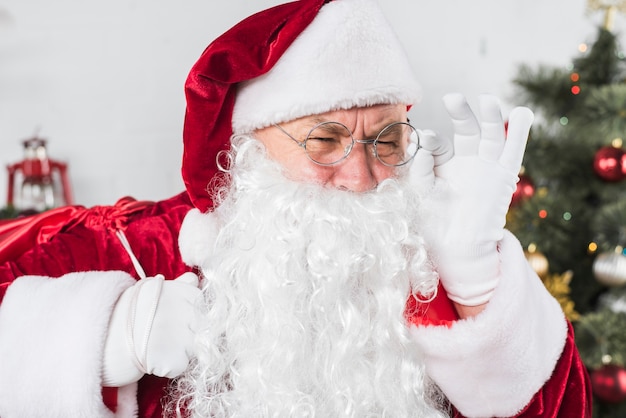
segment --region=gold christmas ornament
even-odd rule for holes
[[[571,321],[575,321],[580,318],[580,314],[575,309],[575,305],[570,296],[571,291],[570,284],[573,277],[573,272],[568,270],[562,274],[551,274],[542,279],[545,287],[549,292],[559,303],[566,317]]]
[[[547,257],[543,254],[541,252],[537,251],[535,246],[532,243],[524,253],[528,262],[539,277],[543,279],[548,273],[549,269],[549,263]]]
[[[592,267],[594,275],[597,281],[605,286],[614,287],[623,286],[626,282],[626,256],[621,252],[610,252],[598,254],[595,259]]]

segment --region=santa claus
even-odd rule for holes
[[[244,20],[210,44],[191,71],[186,85],[187,103],[182,171],[187,191],[164,202],[139,202],[127,197],[111,207],[66,207],[0,226],[0,417],[191,417],[590,417],[589,382],[575,347],[571,325],[527,263],[517,240],[503,228],[533,117],[528,108],[513,109],[506,136],[498,102],[493,96],[481,96],[479,120],[460,94],[447,95],[443,100],[455,127],[453,142],[411,125],[407,110],[419,100],[419,88],[401,45],[374,0],[302,0],[268,9]]]

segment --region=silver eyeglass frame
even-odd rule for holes
[[[382,164],[388,167],[401,167],[406,165],[413,160],[420,148],[422,148],[420,135],[418,130],[408,122],[393,122],[383,127],[377,135],[375,139],[355,139],[352,132],[347,126],[340,122],[332,121],[325,121],[317,124],[310,129],[306,136],[305,140],[300,141],[295,138],[279,125],[275,123],[272,125],[277,128],[302,148],[303,148],[307,157],[314,163],[321,166],[333,166],[345,160],[350,154],[355,144],[369,144],[373,145],[373,153],[377,160]],[[311,133],[321,126],[333,123],[340,125],[349,133],[352,141],[345,149],[344,156],[340,159],[331,163],[322,163],[315,160],[310,156],[306,148],[306,143]],[[390,127],[400,124],[405,125],[411,128],[417,137],[417,146],[414,154],[408,159],[400,164],[388,164],[381,159],[378,154],[376,145],[381,134]]]

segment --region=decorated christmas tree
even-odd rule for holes
[[[518,186],[508,218],[508,226],[519,238],[527,250],[527,258],[552,294],[559,300],[568,318],[573,321],[582,358],[591,375],[594,397],[594,417],[626,417],[626,151],[626,68],[623,54],[612,30],[612,17],[618,11],[626,12],[626,1],[605,3],[590,1],[592,7],[607,8],[604,27],[598,29],[596,40],[585,49],[566,68],[521,66],[514,82],[523,101],[536,112],[537,118],[530,137]]]

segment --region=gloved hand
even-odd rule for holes
[[[424,235],[432,254],[443,285],[451,300],[464,306],[476,306],[487,302],[496,287],[499,275],[499,258],[496,243],[503,238],[506,216],[516,184],[533,116],[529,108],[519,107],[514,109],[509,116],[508,134],[505,141],[505,127],[497,98],[487,95],[479,96],[480,124],[464,97],[458,93],[444,96],[444,104],[454,124],[453,157],[445,141],[435,141],[433,135],[425,135],[422,144],[426,152],[414,164],[428,164],[432,170],[418,166],[411,173],[414,183],[425,185],[436,185],[426,198],[437,200],[424,203],[428,207]]]
[[[414,187],[420,195],[427,195],[431,193],[434,185],[437,181],[435,174],[436,169],[450,160],[454,154],[453,144],[448,138],[439,136],[434,131],[428,130],[419,130],[420,146],[420,150],[415,156],[410,169],[410,179],[412,187]]]
[[[145,374],[153,374],[157,376],[173,378],[182,373],[188,365],[194,337],[191,328],[194,312],[194,304],[201,295],[201,291],[198,287],[198,277],[192,273],[186,273],[174,280],[165,280],[161,275],[141,280],[123,292],[115,306],[110,321],[104,350],[103,373],[103,386],[120,387],[137,381]]]

